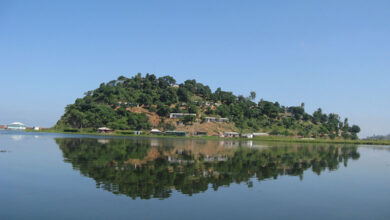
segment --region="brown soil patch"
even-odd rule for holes
[[[176,127],[177,132],[178,131],[185,131],[189,134],[194,134],[197,132],[207,132],[208,137],[209,136],[220,136],[223,132],[228,131],[237,131],[237,129],[232,122],[230,123],[221,123],[223,122],[215,123],[211,122],[205,123],[201,123],[197,122],[190,125],[181,125]],[[156,114],[155,112],[151,112],[147,109],[140,107],[134,107],[130,108],[126,108],[127,111],[130,111],[136,113],[145,113],[148,118],[149,122],[153,127],[157,128],[159,124],[161,121],[161,117]],[[168,123],[170,122],[176,125],[178,121],[178,119],[172,119],[166,118],[165,122]]]
[[[161,119],[155,112],[151,112],[148,110],[141,107],[133,107],[131,108],[126,108],[127,111],[130,111],[134,113],[145,113],[148,118],[149,123],[154,127],[157,127]]]
[[[222,134],[223,132],[228,131],[237,131],[237,129],[234,125],[233,123],[217,123],[210,122],[206,123],[193,123],[193,125],[185,125],[177,126],[176,130],[181,131],[186,131],[187,133],[191,133],[195,134],[197,132],[207,132],[208,137],[209,136],[218,136]]]

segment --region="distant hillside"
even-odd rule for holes
[[[298,106],[284,106],[276,102],[270,102],[262,99],[256,103],[256,92],[251,92],[249,96],[235,95],[231,92],[218,88],[213,93],[209,87],[194,80],[187,80],[179,85],[172,76],[157,77],[151,73],[143,77],[140,73],[131,78],[121,76],[116,80],[101,84],[96,90],[86,92],[83,98],[76,99],[75,103],[67,106],[64,114],[56,124],[56,128],[91,128],[95,129],[103,126],[118,130],[123,130],[159,128],[163,130],[184,130],[193,132],[200,131],[206,131],[215,135],[223,131],[254,132],[267,132],[274,135],[283,135],[309,137],[322,137],[356,139],[360,129],[357,125],[349,126],[348,119],[341,120],[339,115],[333,113],[324,114],[320,108],[312,114],[305,112],[304,103]],[[172,113],[186,113],[183,115],[169,115]]]
[[[365,138],[368,140],[390,140],[390,134],[386,135],[376,135],[369,137]]]

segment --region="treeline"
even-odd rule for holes
[[[390,134],[386,135],[376,135],[370,136],[364,139],[371,140],[390,140]]]
[[[348,139],[356,139],[360,129],[357,125],[350,126],[347,119],[341,120],[340,116],[334,113],[324,114],[320,108],[312,114],[305,112],[304,103],[298,106],[283,106],[276,102],[262,100],[255,102],[256,92],[251,92],[249,96],[235,95],[231,92],[225,91],[218,87],[213,93],[209,87],[194,80],[187,80],[183,83],[177,85],[175,79],[170,76],[157,77],[152,74],[147,74],[143,77],[140,73],[131,78],[121,76],[116,80],[101,84],[96,90],[86,92],[84,97],[76,100],[74,104],[68,105],[63,116],[57,123],[56,127],[89,128],[95,128],[106,126],[116,129],[147,129],[151,127],[145,114],[130,112],[128,108],[139,106],[156,113],[162,117],[166,117],[171,113],[196,113],[198,118],[186,118],[187,122],[202,120],[205,116],[228,117],[240,131],[266,131],[276,135],[297,135],[305,137],[342,137]]]

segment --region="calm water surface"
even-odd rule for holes
[[[390,219],[390,146],[329,145],[323,144],[313,145],[277,143],[262,143],[254,141],[232,141],[142,138],[110,138],[0,131],[0,219]]]

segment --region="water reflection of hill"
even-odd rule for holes
[[[359,154],[356,146],[319,145],[308,146],[285,144],[269,147],[254,142],[194,140],[162,139],[64,139],[58,138],[56,141],[63,153],[65,161],[71,163],[75,170],[79,170],[82,174],[95,180],[97,186],[117,194],[124,194],[134,198],[148,199],[153,198],[168,198],[174,189],[188,195],[206,191],[210,186],[215,190],[222,186],[227,186],[233,183],[247,182],[251,186],[250,179],[254,177],[259,181],[270,178],[276,179],[279,175],[293,175],[302,178],[305,170],[310,169],[319,175],[324,170],[337,170],[341,162],[346,166],[349,159],[359,159]]]

